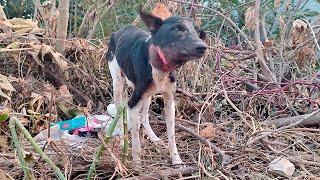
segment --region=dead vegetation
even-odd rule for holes
[[[231,19],[222,12],[191,2],[191,8],[196,12],[195,16],[200,21],[203,11],[207,10],[222,17],[240,37],[241,45],[227,46],[214,33],[208,33],[207,43],[211,50],[204,58],[187,64],[176,72],[178,79],[176,120],[178,125],[176,132],[178,148],[183,159],[187,166],[179,171],[170,166],[169,152],[162,146],[157,146],[146,139],[142,140],[144,167],[140,173],[139,179],[178,177],[182,179],[196,179],[206,177],[213,179],[270,179],[280,176],[267,168],[270,162],[278,158],[284,158],[294,164],[294,173],[286,178],[301,179],[320,179],[320,138],[319,134],[320,78],[316,68],[318,61],[316,54],[320,49],[318,43],[320,35],[319,25],[313,25],[302,19],[284,21],[279,17],[280,39],[267,39],[261,42],[258,33],[260,25],[264,26],[264,21],[257,17],[259,6],[258,1],[245,14],[245,27],[249,31],[256,32],[255,37],[247,36],[243,29],[234,26]],[[48,123],[71,118],[80,113],[87,115],[105,113],[107,105],[112,102],[111,80],[103,54],[107,47],[105,41],[90,41],[78,38],[65,40],[65,53],[61,54],[54,49],[55,39],[54,32],[39,28],[37,23],[31,20],[2,18],[0,9],[0,94],[1,98],[0,133],[0,179],[23,179],[24,175],[17,156],[9,129],[9,121],[3,116],[17,117],[33,136],[48,128]],[[98,134],[99,139],[89,138],[79,146],[66,141],[55,141],[48,138],[44,151],[61,170],[67,179],[85,179],[103,133]],[[126,167],[119,162],[121,151],[118,139],[113,139],[98,164],[95,175],[97,179],[118,178],[132,178],[137,173],[131,166],[130,157]],[[55,172],[33,149],[20,132],[18,139],[24,151],[26,163],[36,179],[44,179],[57,178]],[[152,126],[159,137],[166,139],[162,113],[163,101],[157,96],[152,102],[151,118]],[[178,7],[187,3],[180,1],[170,1],[169,6],[179,13],[183,14]],[[171,13],[159,7],[153,11],[161,14],[160,17],[167,17]],[[222,158],[215,148],[216,146],[228,156],[226,161],[222,163]],[[276,0],[274,6],[278,7],[280,2]]]

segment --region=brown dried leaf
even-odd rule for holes
[[[294,29],[300,33],[302,33],[306,32],[306,31],[308,27],[307,23],[300,19],[298,19],[294,21],[292,25],[292,29]]]
[[[280,4],[281,6],[281,0],[275,0],[274,3],[274,8],[277,8],[275,9],[279,8]]]
[[[40,109],[44,102],[44,97],[41,95],[36,93],[32,93],[31,96],[31,98],[33,98],[29,103],[30,110],[34,111],[35,112],[39,112]],[[36,109],[35,107],[36,105]]]
[[[63,72],[69,68],[68,65],[67,61],[66,61],[64,56],[60,53],[56,51],[53,47],[48,45],[42,44],[42,50],[41,48],[42,54],[42,59],[44,59],[44,57],[46,54],[50,54],[53,58],[52,59],[53,61],[61,70]]]
[[[168,17],[172,16],[172,14],[168,8],[162,3],[157,3],[153,10],[152,9],[152,13],[153,15],[158,17],[162,19],[163,20],[167,19]]]
[[[37,23],[38,22],[34,21],[31,19],[14,18],[6,21],[13,25],[11,26],[13,27],[11,27],[13,31],[18,31],[18,30],[34,28],[38,28]]]
[[[59,92],[61,97],[63,97],[64,101],[71,103],[73,102],[73,96],[68,89],[69,88],[65,85],[64,85],[60,86],[60,87],[58,91]]]
[[[253,30],[255,25],[254,19],[255,9],[254,7],[249,7],[246,12],[245,15],[245,28],[250,29],[248,30]]]
[[[263,43],[264,48],[268,49],[269,48],[273,46],[274,46],[275,42],[274,44],[274,41],[270,40],[267,40],[264,42]]]
[[[7,152],[9,147],[9,144],[7,140],[7,136],[1,135],[0,136],[0,149],[2,153]]]
[[[206,128],[205,128],[200,131],[200,136],[201,136],[207,139],[215,137],[216,133],[216,130],[213,124],[208,125]]]
[[[11,92],[15,91],[15,89],[8,80],[9,79],[5,76],[1,74],[0,75],[0,89],[3,90]]]

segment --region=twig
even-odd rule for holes
[[[262,74],[266,77],[268,81],[273,82],[277,82],[275,78],[267,65],[264,59],[262,48],[262,44],[260,40],[260,25],[259,14],[260,4],[260,0],[256,0],[255,3],[255,28],[254,35],[255,41],[256,51],[260,66],[261,66]]]
[[[57,175],[61,180],[64,180],[65,178],[61,171],[51,160],[41,149],[34,139],[32,137],[28,131],[16,117],[12,117],[10,120],[10,122],[14,129],[14,125],[16,125],[21,131],[24,135],[25,137],[30,143],[33,147],[35,151],[41,155],[42,159],[43,159],[50,165]]]
[[[124,109],[126,109],[126,106],[124,105],[120,105],[118,109],[115,117],[112,121],[109,128],[107,130],[106,136],[104,140],[104,143],[100,144],[97,150],[94,158],[91,165],[88,173],[87,180],[90,180],[92,176],[94,171],[95,171],[97,162],[99,161],[101,156],[103,152],[106,148],[105,144],[107,146],[112,136],[112,134],[115,128],[120,117],[123,115]]]
[[[105,14],[115,5],[117,1],[114,1],[113,3],[106,8],[96,20],[95,20],[92,28],[90,32],[89,30],[89,34],[87,38],[87,39],[91,39],[93,38],[99,23]]]
[[[50,131],[51,129],[50,126],[51,128],[50,124],[52,119],[52,115],[53,101],[54,101],[53,97],[54,95],[53,90],[51,90],[51,94],[49,106],[49,113],[48,128],[48,137],[47,137],[49,140],[50,136]]]
[[[301,19],[305,22],[305,24],[306,22],[309,27],[312,35],[315,43],[317,47],[318,51],[320,51],[320,47],[317,41],[317,39],[312,27],[308,21],[304,19]]]

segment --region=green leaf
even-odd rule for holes
[[[9,119],[9,110],[8,109],[4,109],[4,111],[0,112],[0,122],[3,122]]]

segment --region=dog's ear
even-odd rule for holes
[[[206,38],[206,33],[202,30],[200,30],[199,34],[199,38],[203,40],[207,39]]]
[[[139,9],[139,13],[142,20],[146,25],[147,27],[151,32],[153,34],[160,28],[163,23],[162,19],[158,18],[159,17],[154,16],[151,14],[142,10],[141,6]]]

